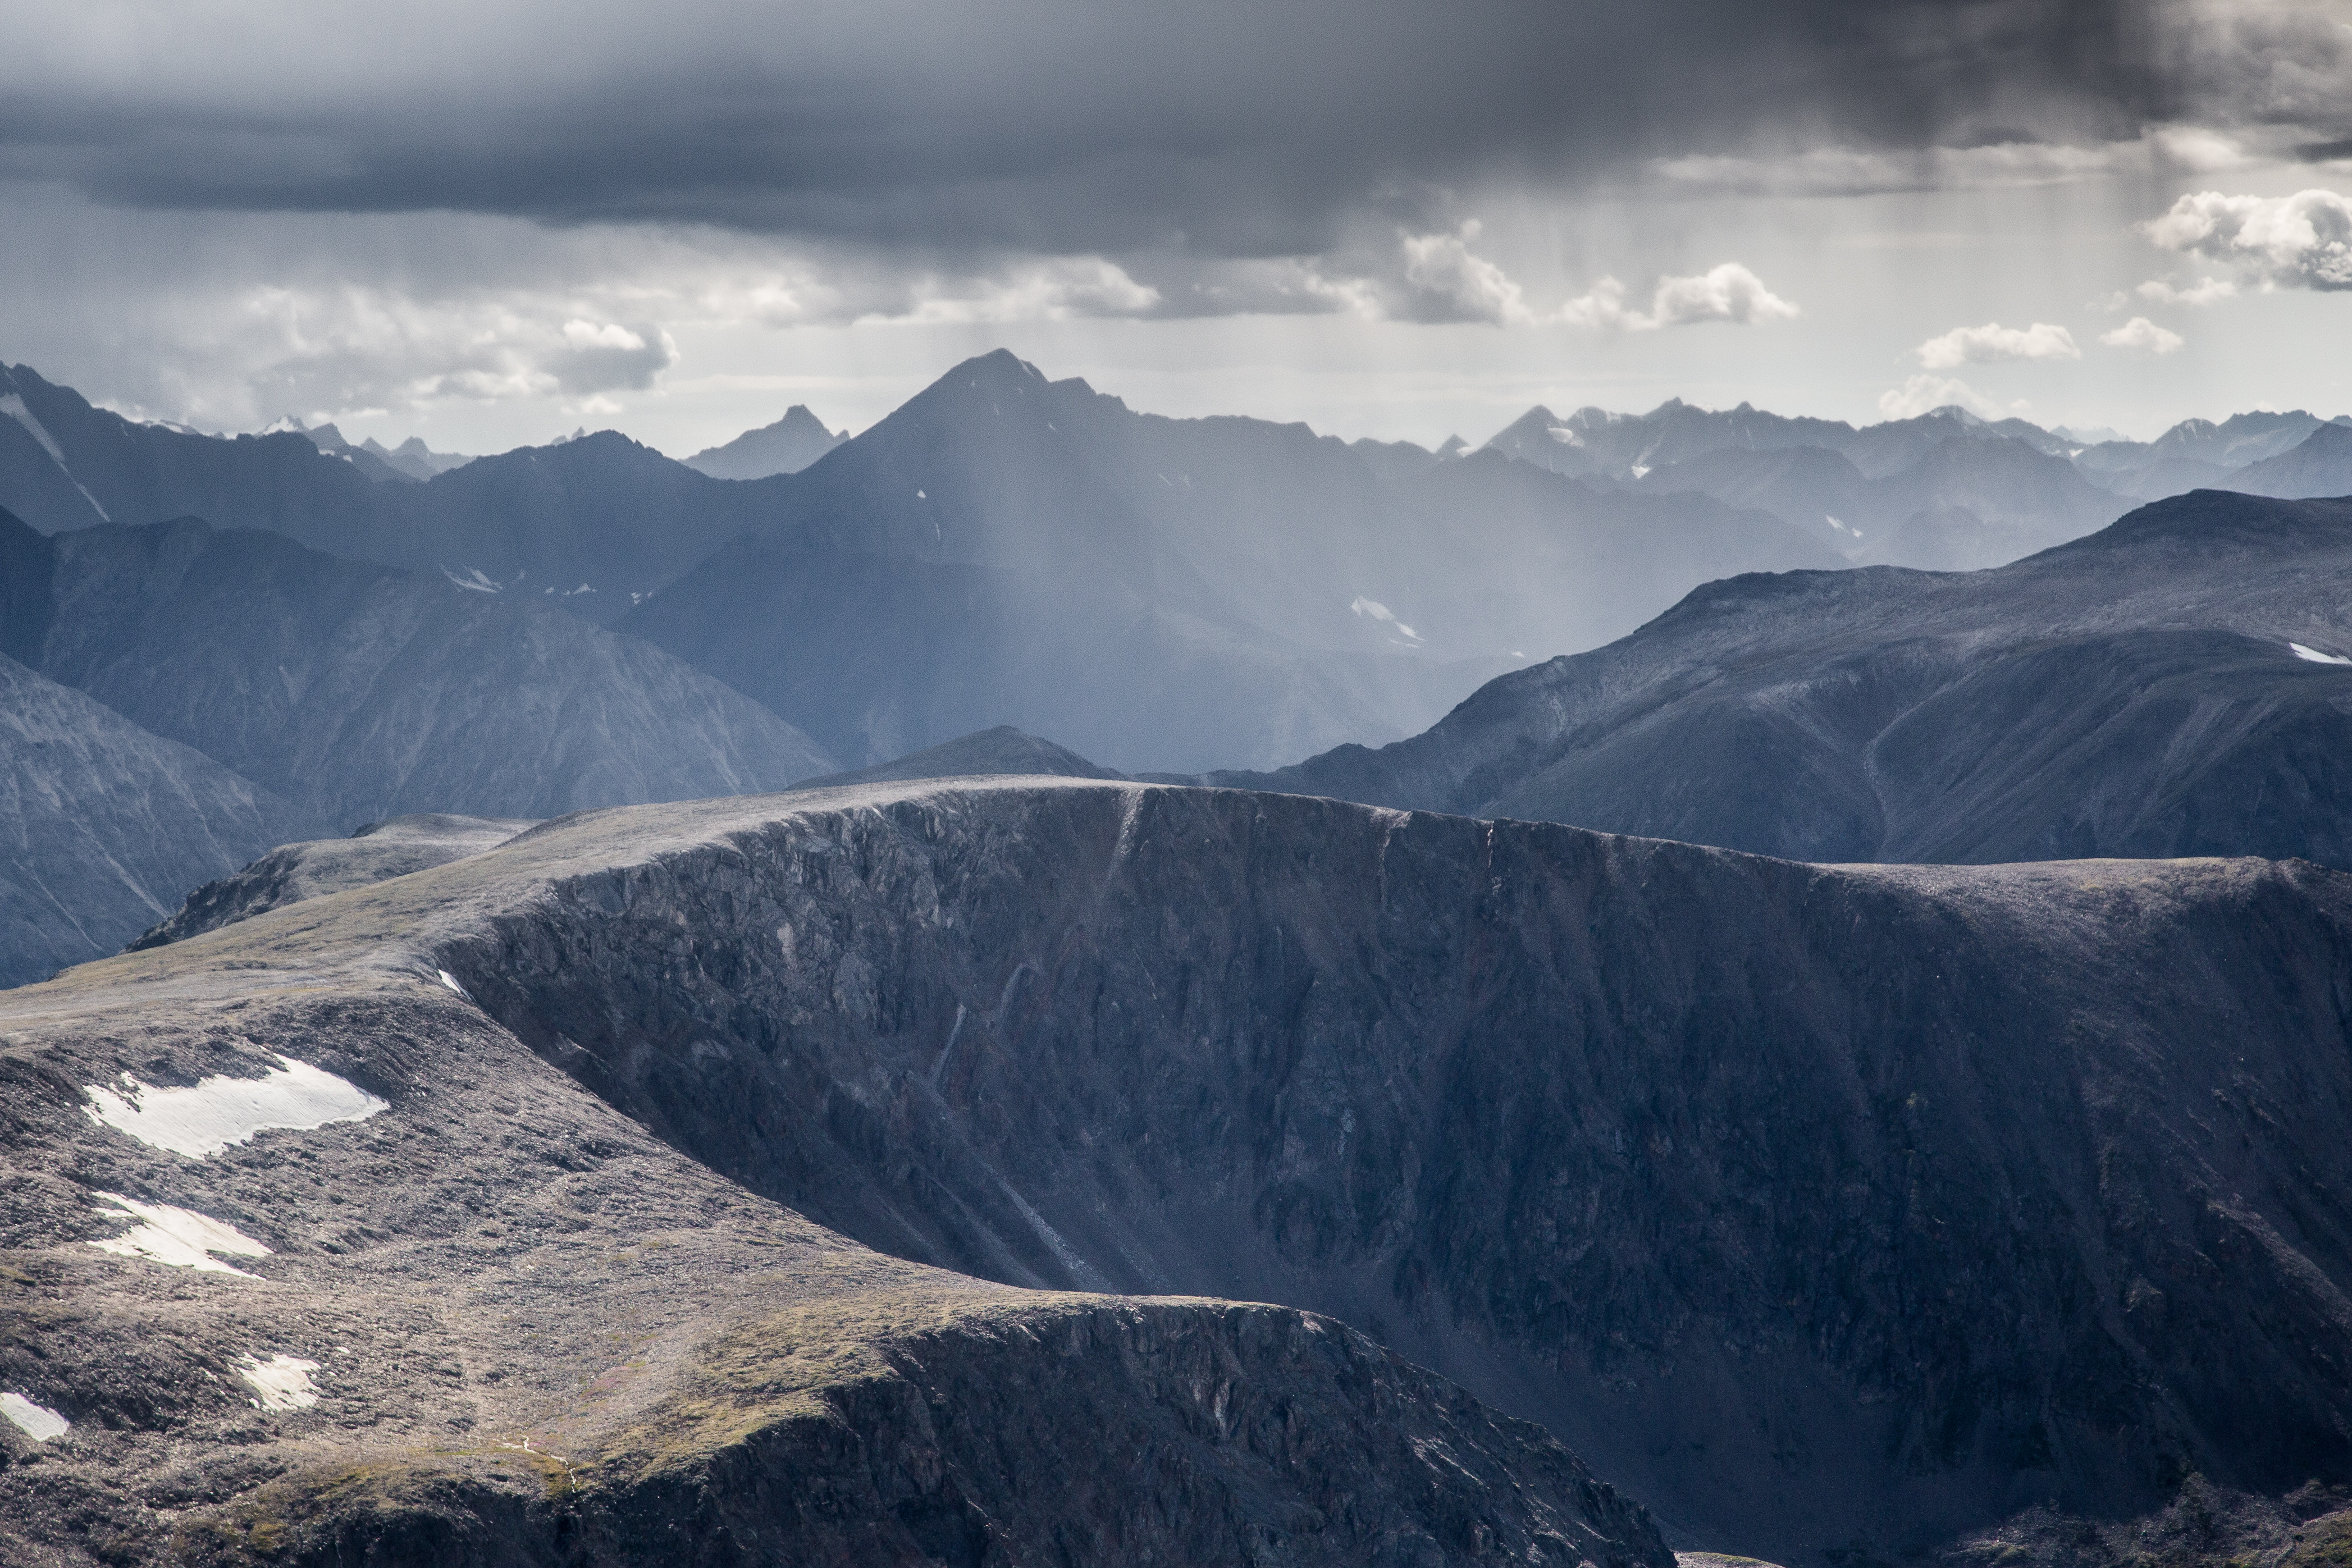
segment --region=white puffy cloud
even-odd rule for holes
[[[2352,289],[2352,197],[2315,187],[2284,197],[2231,195],[2210,191],[2183,195],[2161,216],[2140,226],[2140,233],[2160,248],[2238,264],[2252,278],[2268,287]]]
[[[2081,358],[2081,352],[2066,328],[2039,321],[2024,329],[2007,328],[1994,322],[1977,327],[1958,327],[1920,344],[1915,352],[1921,364],[1930,370],[1949,370],[1969,363]]]
[[[2177,287],[2168,279],[2150,279],[2138,285],[2136,291],[2140,298],[2153,303],[2172,306],[2200,307],[2234,297],[2238,292],[2236,285],[2229,280],[2207,276],[2186,289]],[[2116,308],[2120,308],[2122,300],[2119,295]]]
[[[1723,321],[1738,324],[1795,319],[1801,313],[1797,306],[1773,294],[1748,268],[1729,261],[1695,277],[1660,279],[1654,293],[1647,324],[1655,327]]]
[[[2146,316],[2133,318],[2118,328],[2101,335],[2098,341],[2104,345],[2119,348],[2143,350],[2160,355],[2172,353],[2181,348],[2185,342],[2181,335],[2156,324]]]
[[[2003,411],[1990,399],[1958,379],[1922,374],[1909,376],[1903,387],[1889,390],[1877,400],[1881,416],[1891,420],[1915,417],[1954,404],[1988,419],[2000,416]]]
[[[1506,326],[1534,324],[1538,316],[1526,303],[1521,288],[1496,264],[1469,249],[1482,229],[1477,220],[1472,218],[1454,232],[1402,237],[1406,282],[1453,319],[1486,321]]]
[[[1592,330],[1638,331],[1718,321],[1742,325],[1796,319],[1802,313],[1797,305],[1773,293],[1751,269],[1737,262],[1722,263],[1701,274],[1658,278],[1647,310],[1629,306],[1625,286],[1615,278],[1603,276],[1587,293],[1566,301],[1556,312],[1539,312],[1528,302],[1523,289],[1498,265],[1469,248],[1481,230],[1474,219],[1454,232],[1402,237],[1406,279],[1422,304],[1437,306],[1436,319],[1486,321],[1504,326],[1567,325]]]
[[[1552,319],[1570,325],[1593,329],[1640,331],[1718,321],[1742,325],[1796,319],[1802,314],[1799,306],[1774,294],[1751,269],[1738,263],[1727,261],[1700,275],[1659,277],[1647,311],[1627,308],[1624,286],[1612,276],[1601,279],[1588,293],[1568,301]]]

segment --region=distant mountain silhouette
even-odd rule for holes
[[[847,431],[831,433],[804,405],[794,405],[776,423],[746,432],[723,445],[710,447],[683,460],[687,466],[713,478],[728,479],[755,479],[803,469],[849,437]]]
[[[1069,750],[1007,725],[964,736],[873,767],[808,779],[791,786],[796,791],[868,784],[968,776],[1018,776],[1035,775],[1115,780],[1124,776],[1099,767]]]
[[[2352,428],[2331,423],[2317,426],[2296,445],[2273,457],[2251,464],[2231,475],[2224,488],[2246,493],[2289,499],[2352,496]]]

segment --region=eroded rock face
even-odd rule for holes
[[[1696,1539],[1791,1561],[1841,1547],[1909,1551],[2051,1497],[2073,1510],[2145,1507],[2188,1472],[2279,1488],[2352,1465],[2352,1383],[2335,1346],[2352,1327],[2352,1142],[2340,1135],[2352,1108],[2352,881],[2295,862],[2102,862],[1969,869],[1811,867],[1539,825],[1481,822],[1234,792],[1028,784],[816,794],[781,812],[710,806],[658,853],[583,861],[435,951],[496,1016],[588,1086],[711,1167],[887,1252],[1013,1284],[1262,1297],[1331,1311],[1554,1431]],[[616,835],[621,813],[575,830]]]

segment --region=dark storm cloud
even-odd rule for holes
[[[415,13],[256,6],[241,33],[233,8],[193,13],[214,35],[178,49],[167,34],[139,53],[77,45],[72,19],[34,24],[52,36],[0,73],[0,172],[65,182],[104,202],[136,206],[287,211],[469,210],[568,223],[660,219],[889,245],[1246,257],[1322,252],[1350,219],[1433,222],[1438,192],[1491,179],[1571,184],[1623,173],[1647,159],[1727,150],[2131,138],[2150,120],[2275,118],[2276,50],[2343,49],[2340,37],[2297,26],[2233,26],[2218,54],[2210,17],[2118,0],[1504,0],[1265,4],[1042,0],[1042,4],[497,7]],[[167,30],[198,24],[150,11],[140,26]]]

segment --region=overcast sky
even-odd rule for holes
[[[682,455],[806,402],[832,425],[864,427],[961,356],[1001,345],[1155,411],[1297,418],[1349,437],[1482,439],[1535,402],[1643,410],[1670,396],[1868,420],[1947,403],[2148,436],[2176,419],[2258,406],[2352,409],[2352,0],[2026,3],[2022,0],[1277,0],[733,3],[241,4],[236,0],[88,0],[11,16],[0,80],[0,353],[129,413],[236,431],[286,415],[473,452],[609,426]]]

